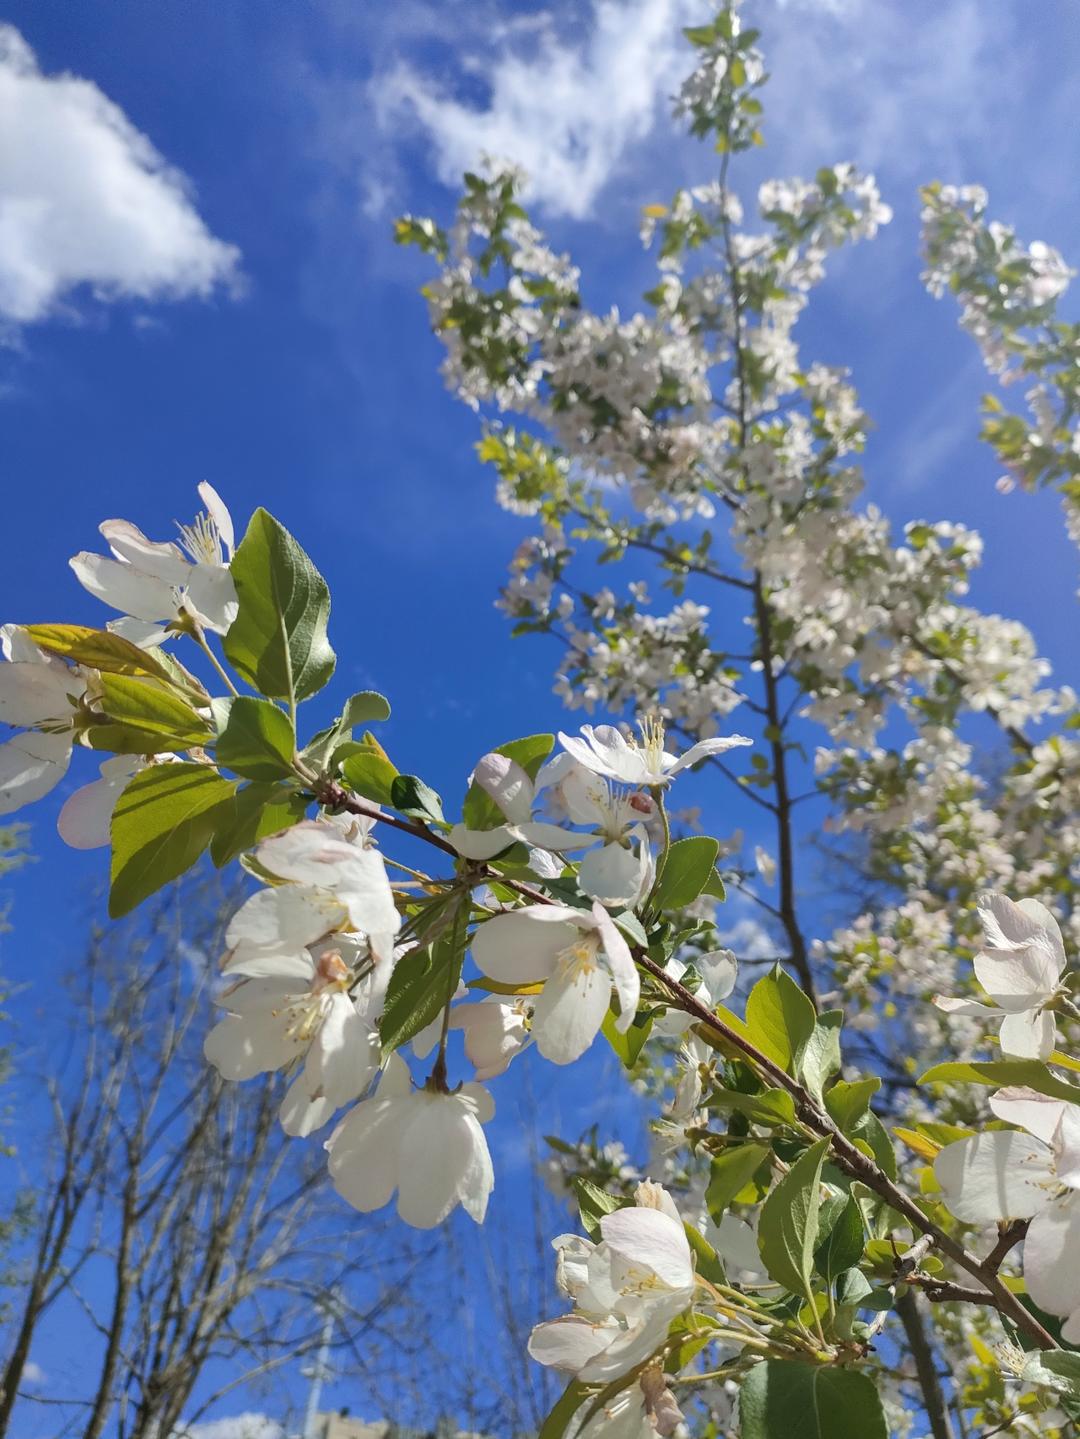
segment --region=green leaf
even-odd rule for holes
[[[295,749],[295,736],[288,716],[269,700],[242,696],[226,701],[217,701],[218,711],[226,714],[225,722],[217,740],[215,754],[219,764],[246,778],[257,780],[275,780],[291,775]]]
[[[509,742],[496,748],[494,752],[516,761],[533,780],[554,746],[554,736],[550,734],[536,734]],[[505,821],[505,817],[488,793],[473,781],[470,785],[462,805],[462,822],[471,830],[485,830],[494,828]]]
[[[1044,1095],[1080,1105],[1080,1087],[1059,1079],[1042,1062],[1035,1060],[1013,1060],[975,1063],[948,1062],[934,1066],[920,1077],[919,1084],[952,1082],[977,1084],[996,1087],[1017,1085],[1031,1088]]]
[[[793,1124],[795,1120],[794,1100],[788,1092],[779,1090],[768,1090],[753,1095],[723,1088],[715,1088],[708,1093],[707,1104],[709,1108],[733,1109],[745,1115],[754,1122],[773,1127]]]
[[[797,1056],[796,1071],[797,1076],[819,1102],[823,1099],[824,1085],[841,1069],[840,1031],[844,1018],[842,1009],[824,1012],[817,1020],[814,1029]]]
[[[824,1138],[815,1143],[796,1160],[782,1180],[776,1184],[762,1205],[758,1233],[759,1249],[769,1276],[794,1294],[812,1300],[811,1278],[814,1252],[819,1239],[819,1213],[821,1201],[821,1176],[830,1141]]]
[[[707,881],[701,892],[722,902],[726,902],[726,888],[722,877],[717,869],[713,868]]]
[[[413,775],[397,774],[391,782],[390,803],[392,807],[405,815],[425,821],[444,822],[444,818],[440,796],[418,777]]]
[[[1080,1400],[1080,1353],[1059,1349],[1032,1352],[1028,1357],[1022,1377],[1030,1383],[1051,1385],[1059,1392],[1075,1400]]]
[[[387,720],[390,715],[390,705],[384,696],[374,691],[363,691],[355,694],[348,700],[342,712],[331,725],[317,732],[303,749],[303,758],[317,770],[325,769],[330,762],[336,749],[345,741],[351,739],[353,729],[358,725]]]
[[[290,827],[305,817],[309,801],[293,787],[278,783],[256,782],[238,790],[226,807],[216,826],[210,845],[211,858],[215,866],[220,868],[245,851],[252,849],[261,839]]]
[[[873,1379],[853,1369],[806,1365],[793,1361],[771,1359],[753,1366],[739,1390],[740,1433],[743,1439],[888,1439],[888,1431],[880,1399]]]
[[[237,788],[235,782],[222,779],[214,769],[202,764],[177,763],[154,765],[136,774],[119,797],[111,822],[112,853],[109,913],[115,919],[128,913],[144,899],[190,868],[207,846],[218,823],[228,814],[227,806]]]
[[[897,1168],[894,1145],[887,1131],[879,1119],[872,1111],[868,1110],[858,1122],[849,1131],[849,1137],[867,1143],[877,1164],[884,1170],[888,1178],[895,1180],[897,1176]]]
[[[871,1100],[880,1087],[881,1080],[876,1077],[855,1081],[839,1081],[824,1094],[825,1106],[830,1116],[842,1132],[849,1135],[868,1111]]]
[[[769,1145],[755,1142],[747,1142],[726,1149],[712,1159],[709,1182],[706,1192],[706,1204],[711,1218],[717,1223],[736,1196],[749,1183],[771,1153]]]
[[[611,1048],[627,1069],[633,1069],[652,1027],[653,1020],[651,1014],[637,1015],[626,1032],[620,1032],[616,1027],[616,1016],[609,1010],[602,1023],[602,1031]]]
[[[390,718],[391,708],[388,700],[380,693],[371,689],[354,693],[347,701],[342,712],[340,720],[343,729],[350,730],[360,725],[375,722],[384,722]]]
[[[865,1244],[865,1233],[861,1209],[857,1201],[850,1197],[841,1197],[838,1206],[838,1212],[827,1232],[826,1236],[815,1249],[814,1264],[819,1273],[829,1282],[844,1271],[853,1268],[861,1258]],[[824,1230],[826,1226],[823,1221],[820,1227]]]
[[[663,911],[682,908],[696,900],[710,881],[719,849],[718,841],[708,836],[694,836],[675,841],[668,850],[662,873],[652,897],[653,907]]]
[[[369,746],[366,742],[345,758],[342,764],[342,775],[349,787],[358,795],[383,805],[390,806],[392,802],[392,785],[399,772],[380,747],[373,740]]]
[[[593,1240],[598,1241],[600,1237],[600,1221],[602,1217],[621,1208],[627,1207],[630,1201],[612,1196],[587,1179],[579,1175],[574,1175],[570,1181],[578,1204],[582,1225]]]
[[[789,1073],[795,1073],[795,1060],[815,1029],[816,1013],[812,1002],[786,973],[778,967],[758,981],[750,992],[746,1007],[746,1023],[755,1044],[770,1058]]]
[[[155,679],[168,684],[174,684],[200,698],[205,694],[202,687],[173,661],[153,649],[145,650],[113,632],[75,625],[47,624],[23,626],[27,635],[43,650],[105,673]]]
[[[225,655],[242,676],[264,695],[274,698],[303,700],[323,687],[334,671],[335,657],[326,635],[330,598],[326,583],[296,540],[264,508],[256,510],[229,567],[240,599],[237,617],[224,639]]]
[[[683,1223],[686,1237],[694,1256],[696,1273],[712,1284],[727,1284],[727,1277],[723,1263],[715,1249],[693,1225]],[[692,1355],[688,1355],[682,1362],[687,1364]],[[672,1368],[669,1372],[677,1372],[677,1368]],[[694,1315],[695,1324],[699,1316]]]
[[[93,724],[87,734],[92,748],[112,748],[121,753],[151,753],[202,745],[212,737],[212,731],[206,722],[187,701],[157,680],[103,672],[100,677],[101,709],[114,724]]]
[[[465,949],[466,930],[463,925],[454,922],[427,948],[410,951],[397,962],[391,976],[379,1028],[384,1058],[412,1038],[436,1018],[450,1001],[460,981]]]
[[[588,1397],[594,1391],[577,1380],[572,1380],[541,1426],[537,1439],[561,1439],[579,1409]]]

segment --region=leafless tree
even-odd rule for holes
[[[402,1335],[418,1327],[402,1322],[412,1276],[424,1253],[395,1230],[393,1244],[383,1243],[379,1220],[357,1223],[327,1187],[319,1146],[286,1139],[276,1121],[281,1089],[274,1078],[239,1086],[224,1084],[201,1058],[201,1043],[209,1020],[214,957],[222,948],[222,896],[192,883],[159,904],[148,919],[92,935],[85,966],[73,987],[71,1048],[48,1081],[53,1133],[44,1176],[34,1174],[35,1209],[0,1382],[0,1439],[7,1434],[19,1403],[50,1403],[63,1418],[64,1432],[95,1439],[107,1432],[121,1439],[165,1439],[245,1383],[270,1380],[317,1348],[327,1303],[335,1307],[336,1368],[354,1375],[366,1402],[380,1403],[409,1359]],[[33,1343],[60,1299],[83,1320],[80,1370],[92,1376],[82,1392],[37,1396],[22,1383]],[[208,1394],[206,1375],[227,1376]]]

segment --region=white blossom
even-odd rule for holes
[[[112,558],[81,551],[69,563],[86,590],[127,617],[111,626],[138,643],[158,643],[166,636],[161,622],[171,623],[187,611],[205,628],[224,634],[238,612],[236,590],[229,569],[235,539],[230,513],[214,489],[205,481],[197,487],[206,509],[190,526],[180,526],[181,544],[150,541],[131,521],[107,519],[99,528],[112,553]]]
[[[490,919],[479,927],[472,940],[473,957],[481,971],[489,978],[508,985],[542,986],[533,1003],[532,1034],[540,1053],[556,1064],[574,1062],[592,1043],[608,1010],[613,989],[619,1000],[618,1031],[625,1032],[634,1021],[641,984],[629,948],[608,913],[598,901],[590,912],[563,905],[531,905]]]
[[[494,1181],[490,1157],[481,1126],[494,1116],[494,1103],[485,1087],[469,1082],[451,1094],[432,1088],[413,1089],[406,1063],[395,1053],[389,1056],[374,1096],[359,1103],[344,1118],[326,1143],[332,1180],[338,1193],[357,1209],[366,1213],[385,1206],[397,1190],[397,1211],[403,1222],[425,1230],[440,1224],[459,1203],[476,1222],[482,1223]]]

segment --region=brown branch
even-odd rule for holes
[[[639,965],[667,988],[679,1003],[679,1007],[749,1060],[761,1075],[792,1096],[798,1117],[811,1132],[831,1140],[831,1157],[840,1169],[869,1188],[905,1218],[918,1232],[933,1239],[934,1246],[985,1287],[990,1295],[982,1301],[998,1309],[1044,1348],[1061,1347],[988,1266],[939,1226],[865,1154],[849,1140],[801,1084],[736,1031],[727,1025],[694,995],[640,950],[634,951]]]
[[[926,1328],[915,1291],[909,1288],[896,1298],[895,1308],[909,1344],[922,1396],[923,1404],[934,1439],[954,1439],[954,1432],[949,1413],[948,1404],[939,1376],[933,1349],[926,1332]]]

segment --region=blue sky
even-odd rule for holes
[[[395,703],[386,741],[401,769],[420,768],[449,798],[475,759],[494,743],[563,721],[549,686],[554,655],[543,643],[512,642],[492,602],[523,524],[493,506],[489,478],[472,457],[476,420],[443,390],[418,288],[426,268],[390,243],[390,220],[399,209],[448,215],[454,174],[483,148],[533,163],[537,217],[582,266],[591,304],[631,306],[652,272],[635,236],[638,207],[710,172],[709,152],[673,132],[664,103],[687,64],[676,28],[711,11],[696,0],[575,0],[543,10],[502,0],[296,1],[147,5],[144,0],[9,0],[0,13],[22,38],[0,45],[0,74],[82,77],[13,89],[25,149],[0,161],[0,200],[31,197],[46,214],[31,257],[0,227],[0,415],[6,530],[0,613],[5,620],[102,620],[65,565],[71,553],[96,546],[96,524],[116,514],[163,538],[193,511],[197,481],[210,479],[240,519],[263,503],[298,535],[328,579],[334,597],[333,636],[342,662],[333,694],[374,685]],[[1079,260],[1076,161],[1080,140],[1073,78],[1080,67],[1080,20],[1070,0],[789,0],[752,0],[773,78],[765,94],[767,143],[744,184],[850,158],[875,171],[897,218],[877,240],[837,260],[800,330],[806,356],[849,365],[876,426],[866,460],[869,496],[896,520],[957,518],[985,531],[988,552],[972,598],[1030,623],[1061,678],[1068,678],[1077,565],[1051,497],[998,496],[994,457],[976,441],[983,370],[950,305],[931,302],[918,283],[916,185],[929,178],[986,183],[995,214]],[[4,972],[29,985],[14,1006],[23,1023],[41,1011],[42,991],[78,957],[80,932],[54,922],[58,885],[81,915],[105,872],[105,857],[65,851],[51,830],[64,789],[32,815],[36,863],[7,881],[16,931],[3,944]],[[569,1100],[563,1077],[535,1071],[541,1106],[550,1083],[552,1115]],[[139,223],[123,219],[134,195]]]

